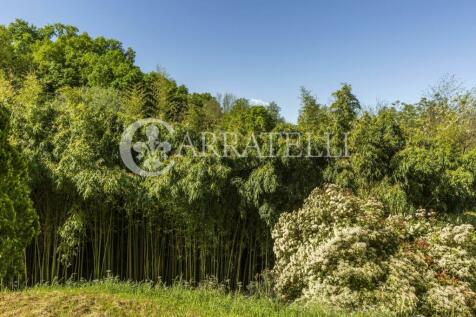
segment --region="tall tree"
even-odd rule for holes
[[[25,161],[18,151],[8,140],[9,134],[9,115],[6,107],[0,103],[0,216],[0,283],[14,277],[15,273],[21,272],[23,265],[23,251],[38,231],[38,217],[32,206],[27,180],[27,171]]]
[[[310,132],[316,131],[320,128],[319,126],[322,122],[322,113],[319,105],[317,102],[316,98],[312,95],[310,91],[303,87],[301,87],[300,97],[301,101],[301,107],[298,120],[298,124],[303,131]]]
[[[357,98],[353,95],[351,86],[347,84],[343,84],[341,88],[332,94],[335,99],[333,103],[330,106],[330,110],[333,115],[333,119],[334,131],[336,134],[349,132],[352,126],[353,121],[356,119],[358,111],[361,109],[360,103]]]

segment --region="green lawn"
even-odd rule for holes
[[[144,316],[348,316],[345,314],[332,312],[323,309],[281,304],[265,298],[248,297],[238,294],[227,294],[219,290],[198,288],[193,289],[182,286],[164,287],[155,287],[148,284],[107,282],[82,283],[63,286],[40,286],[20,291],[0,291],[0,316]]]

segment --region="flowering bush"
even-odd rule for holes
[[[475,229],[470,225],[442,225],[423,214],[413,216],[387,215],[379,202],[371,199],[363,200],[334,185],[328,185],[312,192],[300,210],[282,215],[273,230],[274,248],[276,263],[274,270],[276,278],[276,291],[283,299],[325,305],[330,305],[349,310],[374,310],[402,315],[435,315],[470,316],[476,314],[476,278]]]

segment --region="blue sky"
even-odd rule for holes
[[[334,0],[322,1],[247,1],[231,0],[109,1],[23,0],[0,2],[0,24],[6,24],[19,17],[39,26],[56,22],[72,24],[94,36],[101,35],[121,40],[125,47],[132,47],[137,53],[136,63],[145,71],[152,71],[160,64],[178,83],[184,83],[191,91],[216,93],[230,92],[241,97],[277,102],[282,108],[283,115],[292,122],[297,119],[299,107],[299,87],[304,86],[312,90],[321,103],[330,102],[330,95],[343,82],[350,83],[363,105],[371,107],[377,103],[396,101],[415,102],[429,86],[446,74],[453,74],[468,87],[476,87],[476,1],[405,0],[381,1]]]

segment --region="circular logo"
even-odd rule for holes
[[[120,145],[120,154],[123,161],[127,168],[134,173],[143,177],[158,176],[168,171],[174,164],[173,160],[169,160],[169,155],[172,148],[171,144],[166,141],[161,141],[161,131],[160,127],[170,135],[174,135],[174,130],[171,125],[159,119],[151,118],[138,120],[128,126],[122,135]],[[134,136],[139,131],[146,134],[143,141],[138,141],[134,143]],[[136,161],[141,162],[140,166]]]

